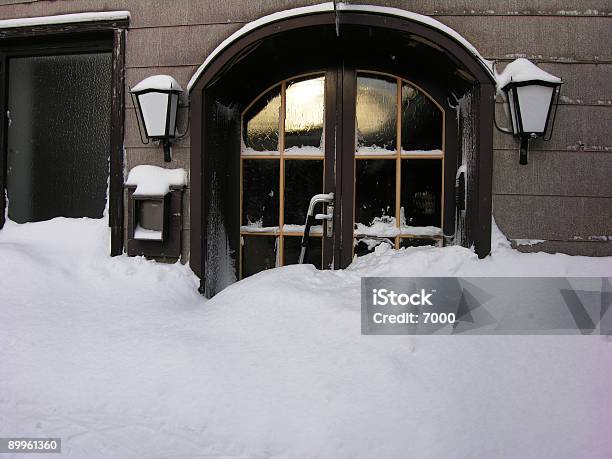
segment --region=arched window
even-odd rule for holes
[[[318,74],[302,76],[280,82],[255,99],[242,113],[240,177],[241,227],[240,278],[246,277],[261,270],[296,263],[298,259],[308,205],[311,197],[325,191],[324,179],[335,175],[325,168],[334,168],[336,156],[342,152],[325,152],[325,126],[333,125],[334,129],[354,129],[356,139],[350,160],[354,162],[354,205],[353,220],[354,242],[351,256],[362,256],[381,244],[388,244],[394,248],[422,245],[437,245],[441,243],[443,210],[442,206],[444,155],[444,112],[429,95],[412,83],[391,75],[368,72],[356,72],[355,115],[352,127],[326,121],[325,75]],[[308,262],[319,268],[326,266],[323,239],[327,230],[320,223],[311,229]]]

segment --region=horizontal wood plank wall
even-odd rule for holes
[[[612,46],[612,5],[609,0],[519,0],[507,1],[475,0],[353,0],[348,3],[366,3],[396,7],[432,16],[456,30],[472,42],[485,58],[497,61],[499,70],[516,57],[527,57],[537,62],[541,67],[565,79],[553,139],[549,142],[536,141],[531,144],[529,165],[518,165],[518,145],[514,137],[494,132],[493,206],[497,223],[509,237],[517,239],[540,239],[549,241],[535,246],[522,246],[523,250],[546,250],[589,255],[612,255]],[[173,75],[185,88],[194,71],[220,42],[247,22],[279,10],[320,3],[316,0],[228,0],[222,1],[176,0],[170,3],[165,0],[117,0],[27,1],[0,2],[1,19],[106,10],[130,10],[131,18],[126,44],[126,85],[131,86],[147,76],[160,73]],[[141,144],[132,103],[128,98],[125,131],[126,171],[139,164],[155,164],[165,167],[189,167],[189,136],[173,146],[173,163],[164,163],[161,148]],[[183,207],[185,236],[189,229],[188,189]],[[496,106],[499,121],[505,121],[500,103]],[[188,253],[188,237],[184,237],[184,255]],[[187,110],[182,108],[179,120],[186,118]]]

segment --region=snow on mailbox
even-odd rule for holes
[[[546,141],[550,140],[552,133],[560,89],[562,82],[561,78],[550,74],[540,68],[525,58],[520,58],[507,65],[503,72],[497,76],[497,86],[501,91],[507,103],[509,115],[512,123],[512,133],[520,138],[521,142],[520,151],[520,164],[527,164],[528,148],[529,140],[539,137]]]
[[[164,159],[167,163],[171,160],[170,143],[176,136],[176,125],[179,97],[183,90],[179,84],[173,77],[166,75],[154,75],[143,80],[129,90],[131,95],[138,112],[137,116],[139,129],[143,143],[148,143],[150,139],[157,140],[162,143],[164,150]],[[141,121],[147,141],[142,137]]]
[[[128,211],[128,254],[153,256],[176,257],[180,256],[181,220],[181,213],[182,193],[187,181],[187,176],[184,169],[167,169],[150,165],[138,165],[131,170],[125,185],[128,191],[129,206]]]

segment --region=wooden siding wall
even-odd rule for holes
[[[565,79],[553,139],[549,142],[532,142],[528,166],[518,165],[518,144],[514,137],[496,132],[494,144],[494,215],[499,226],[510,238],[541,239],[549,241],[531,248],[587,255],[612,255],[612,46],[612,5],[609,0],[513,0],[509,1],[479,0],[353,0],[353,3],[367,3],[397,7],[432,16],[456,30],[472,42],[485,58],[498,61],[499,68],[517,57],[526,57]],[[25,1],[11,0],[10,4],[0,4],[0,19],[93,11],[127,10],[131,12],[130,28],[127,35],[126,84],[133,85],[146,76],[161,73],[171,74],[184,86],[195,70],[218,43],[247,22],[276,11],[321,2],[304,0],[176,0],[115,0]],[[175,145],[173,163],[164,163],[161,148],[143,145],[140,140],[131,103],[128,99],[126,119],[126,169],[145,163],[189,169],[189,137]],[[184,208],[184,254],[188,252],[189,211],[187,190]],[[498,103],[498,115],[503,114]]]

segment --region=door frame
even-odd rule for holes
[[[362,68],[395,74],[414,82],[441,101],[454,101],[448,91],[458,89],[471,97],[466,118],[473,135],[463,143],[469,145],[469,165],[466,183],[467,210],[462,217],[461,233],[455,233],[455,222],[444,228],[445,234],[464,246],[473,246],[480,259],[490,254],[491,226],[493,120],[495,84],[492,72],[473,47],[445,29],[402,14],[401,10],[367,11],[348,5],[339,12],[323,9],[295,9],[293,14],[268,16],[249,24],[221,43],[208,57],[192,78],[189,85],[191,137],[190,162],[190,267],[201,280],[200,291],[210,298],[235,280],[235,254],[240,240],[234,236],[236,197],[232,195],[238,170],[233,162],[240,149],[237,132],[240,126],[239,107],[249,97],[249,91],[259,92],[267,86],[293,75],[324,70],[341,57],[345,49],[354,49],[351,33],[360,33],[369,39],[368,46],[378,52],[410,53],[415,45],[435,64],[426,72],[418,73],[417,79],[400,71]],[[334,267],[346,267],[351,261],[341,246],[353,237],[345,223],[343,236],[335,246],[346,254],[334,256]],[[444,179],[445,194],[444,205],[454,202],[455,177],[446,172]],[[354,142],[346,130],[334,137],[334,148],[343,150]],[[354,117],[352,104],[343,101],[341,110],[335,115],[346,123]],[[354,176],[354,164],[337,158],[336,166],[343,176]],[[343,77],[336,80],[336,93],[347,97],[344,88],[351,84],[345,71]],[[352,216],[353,209],[344,204],[336,214],[341,223]],[[434,73],[436,77],[435,84],[444,93],[441,99],[425,78]],[[341,179],[342,189],[336,192],[349,195],[349,181]],[[449,139],[449,153],[451,140],[457,151],[461,151],[461,139]],[[273,43],[287,50],[281,59]],[[398,68],[400,59],[385,64],[390,68]],[[456,125],[448,120],[446,127]],[[250,77],[245,81],[245,71]],[[392,37],[402,39],[393,42]]]
[[[126,30],[129,25],[129,19],[122,19],[85,22],[41,25],[0,29],[0,36],[0,141],[0,231],[5,224],[6,206],[5,191],[6,185],[7,139],[8,120],[6,114],[8,99],[8,81],[7,62],[9,57],[25,53],[34,56],[39,55],[62,54],[70,52],[91,52],[106,50],[112,52],[111,112],[109,166],[108,224],[111,232],[110,256],[122,255],[124,242],[123,233],[124,207],[123,191],[124,175],[124,154],[123,149],[125,110],[125,52]]]

